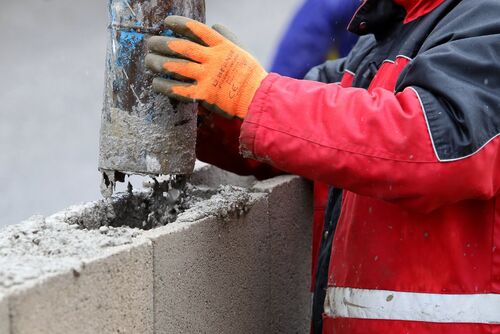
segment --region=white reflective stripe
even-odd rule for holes
[[[335,318],[344,318],[411,321],[445,323],[467,323],[500,324],[500,294],[480,294],[458,295],[401,292],[380,290],[371,290],[347,288],[328,288],[325,303],[325,313],[329,316]]]

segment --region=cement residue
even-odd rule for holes
[[[124,226],[143,229],[147,230],[153,228],[165,225],[174,221],[177,217],[178,212],[183,211],[185,208],[181,201],[172,197],[172,192],[159,192],[151,191],[147,192],[120,193],[110,199],[104,199],[97,202],[71,208],[58,214],[58,218],[71,224],[79,225],[89,229],[97,229],[103,226],[111,226],[115,227]]]
[[[231,213],[242,214],[248,205],[250,198],[248,189],[229,185],[221,185],[217,189],[187,184],[183,193],[173,187],[165,191],[160,189],[140,192],[118,193],[112,198],[70,208],[55,215],[57,219],[68,223],[82,226],[88,229],[98,229],[102,226],[125,226],[147,230],[169,224],[181,217],[183,221],[190,220],[194,217],[200,218],[212,215],[223,218]]]
[[[186,201],[188,205],[189,209],[179,214],[178,221],[192,221],[210,216],[214,216],[220,219],[225,220],[243,215],[247,210],[252,201],[252,197],[248,189],[229,185],[222,185],[215,191],[208,189],[204,190],[196,187],[189,189]],[[208,194],[212,195],[209,197],[205,196]]]
[[[22,284],[25,282],[53,274],[71,270],[78,275],[85,261],[102,256],[109,248],[130,244],[142,234],[141,226],[150,228],[163,225],[173,221],[178,217],[177,222],[194,221],[210,216],[225,220],[242,215],[252,203],[252,194],[248,189],[224,184],[217,189],[187,184],[184,197],[172,190],[166,192],[155,190],[147,192],[132,192],[117,194],[111,199],[75,206],[46,218],[40,216],[36,216],[18,225],[9,226],[0,231],[0,290]]]
[[[133,243],[140,233],[138,229],[105,227],[98,230],[85,230],[81,226],[68,224],[56,219],[46,219],[40,216],[36,216],[27,221],[17,225],[8,226],[0,232],[0,288],[8,288],[25,282],[37,278],[67,270],[73,270],[76,275],[82,267],[85,259],[90,259],[102,256],[105,250],[109,248]]]
[[[197,106],[193,103],[178,103],[161,94],[155,93],[152,87],[153,78],[159,76],[146,68],[144,57],[148,53],[146,40],[151,36],[168,34],[172,31],[165,31],[163,21],[169,15],[182,15],[203,21],[205,17],[204,1],[191,0],[133,1],[109,0],[110,17],[109,36],[107,52],[105,94],[100,133],[99,169],[107,174],[114,171],[123,173],[158,176],[162,174],[191,175],[196,159],[195,153],[197,114]],[[112,187],[104,188],[104,194],[110,194]]]

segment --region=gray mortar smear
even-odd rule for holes
[[[148,192],[135,192],[121,193],[117,194],[110,199],[106,199],[80,206],[70,208],[57,214],[59,220],[78,225],[88,229],[97,229],[103,226],[111,226],[116,227],[125,226],[147,230],[174,222],[182,217],[182,221],[186,221],[196,217],[202,217],[210,215],[215,215],[220,218],[227,216],[231,212],[241,213],[251,198],[247,189],[229,185],[223,185],[216,189],[188,184],[184,188],[165,184]]]
[[[72,270],[77,274],[84,265],[83,259],[94,258],[103,254],[105,248],[130,244],[140,233],[138,229],[122,228],[110,228],[98,230],[84,230],[78,225],[70,225],[54,219],[47,219],[41,216],[36,216],[21,224],[8,226],[0,232],[0,288],[7,288],[25,283],[27,281],[66,270]]]
[[[195,221],[211,215],[223,220],[242,215],[252,203],[253,194],[247,189],[228,185],[223,185],[216,189],[187,184],[184,198],[178,200],[172,207],[172,193],[155,191],[119,193],[112,198],[71,207],[49,217],[35,216],[20,224],[8,226],[0,231],[0,291],[20,285],[49,275],[72,270],[76,276],[83,267],[85,261],[102,256],[114,247],[131,244],[140,240],[144,229],[160,226],[172,222],[177,218],[178,222]]]

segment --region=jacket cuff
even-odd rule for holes
[[[266,112],[267,102],[269,99],[269,95],[275,82],[281,77],[277,74],[271,73],[263,80],[253,99],[241,128],[240,135],[240,154],[242,154],[244,158],[248,158],[263,161],[265,157],[260,157],[258,151],[258,131],[260,127],[262,115]]]

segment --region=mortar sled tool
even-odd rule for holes
[[[160,175],[170,175],[172,179],[181,180],[193,172],[195,161],[196,128],[197,108],[195,104],[177,103],[160,94],[154,93],[152,87],[153,73],[145,69],[144,59],[147,52],[146,40],[151,35],[172,35],[171,31],[163,29],[163,20],[170,15],[182,15],[204,22],[205,16],[205,0],[109,0],[109,33],[106,64],[104,105],[101,121],[100,139],[99,170],[102,174],[101,191],[104,197],[111,197],[115,188],[116,182],[125,182],[125,175],[146,175],[155,178]]]

